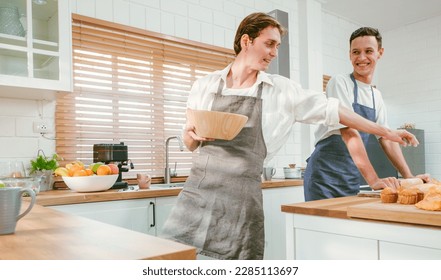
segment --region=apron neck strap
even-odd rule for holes
[[[354,84],[354,103],[358,104],[358,86],[357,84],[354,76],[352,72],[350,75],[350,77]],[[373,88],[371,85],[372,100],[373,102],[373,109],[375,109],[375,98]]]
[[[261,99],[261,97],[263,89],[263,80],[258,86],[257,94],[257,98],[260,99]],[[219,84],[217,92],[217,94],[220,94],[221,95],[223,89],[224,83],[224,81],[221,77]]]

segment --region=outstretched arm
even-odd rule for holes
[[[379,136],[391,141],[396,142],[404,146],[411,145],[416,147],[419,143],[414,135],[405,130],[397,130],[393,131],[383,126],[377,124],[368,120],[348,109],[340,105],[339,108],[339,113],[340,123],[348,127],[371,134]]]

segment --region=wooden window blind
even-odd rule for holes
[[[327,75],[323,75],[323,92],[326,93],[326,88],[327,84],[331,78],[331,76]]]
[[[76,160],[89,164],[93,162],[93,144],[106,143],[123,143],[128,146],[128,156],[135,168],[123,174],[124,178],[134,178],[136,173],[144,172],[156,177],[163,177],[165,162],[165,141],[169,136],[181,135],[185,120],[186,102],[193,82],[198,78],[215,70],[222,69],[234,59],[234,54],[231,50],[194,42],[83,16],[73,14],[72,30],[74,83],[74,93],[58,94],[55,114],[56,134],[56,152],[64,158],[63,164]],[[186,150],[181,153],[177,140],[172,138],[169,145],[170,167],[176,167],[178,175],[188,175],[194,154]]]

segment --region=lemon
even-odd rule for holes
[[[63,167],[57,167],[59,168],[55,169],[54,174],[58,175],[59,176],[70,176],[68,175],[69,173],[69,172],[67,168]]]

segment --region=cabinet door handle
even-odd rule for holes
[[[154,202],[150,202],[150,205],[154,206],[153,207],[153,223],[150,224],[150,227],[155,227],[156,225],[156,220],[155,216],[156,218],[155,209],[155,204]]]

